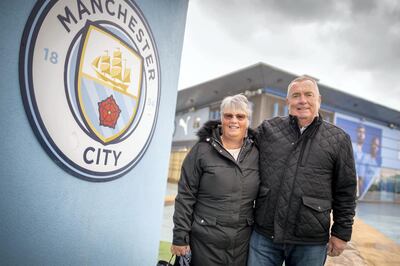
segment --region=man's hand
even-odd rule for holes
[[[330,256],[338,256],[342,253],[345,248],[347,244],[347,242],[340,239],[334,236],[331,236],[329,240],[327,254]]]
[[[189,250],[190,252],[190,247],[189,245],[181,246],[171,245],[171,253],[177,256],[184,256]]]

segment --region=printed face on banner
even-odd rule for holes
[[[359,199],[363,199],[366,194],[374,182],[380,178],[381,163],[382,161],[381,153],[382,131],[380,128],[370,126],[362,123],[358,123],[342,118],[336,118],[336,125],[342,128],[350,135],[352,141],[358,184],[358,193]]]
[[[94,181],[105,181],[114,179],[124,174],[140,161],[150,143],[156,123],[160,93],[160,71],[158,54],[152,33],[142,13],[134,3],[129,1],[120,1],[106,2],[89,0],[74,2],[63,0],[48,3],[40,2],[36,4],[25,28],[20,55],[20,72],[21,90],[25,107],[33,129],[43,147],[56,162],[69,172],[83,179]]]

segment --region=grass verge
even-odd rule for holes
[[[170,251],[171,243],[171,242],[164,241],[160,241],[159,250],[158,260],[163,260],[168,262],[170,260],[171,256],[172,255]],[[175,258],[170,262],[173,263]]]

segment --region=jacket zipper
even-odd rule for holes
[[[297,178],[298,169],[301,162],[303,151],[303,150],[305,146],[303,142],[302,148],[300,152],[300,157],[296,165],[296,168],[292,183],[290,195],[288,203],[288,209],[286,213],[286,217],[285,221],[284,230],[285,233],[283,239],[285,241],[287,237],[288,231],[286,230],[289,216],[290,209],[292,197],[293,195],[294,185]]]
[[[285,176],[286,176],[287,169],[286,167],[282,176],[278,191],[281,191]],[[275,224],[275,220],[277,215],[277,211],[279,198],[278,196],[278,200],[274,207],[274,220],[273,224]],[[285,161],[285,165],[287,163],[291,156],[293,151],[296,149],[298,144],[296,143],[294,148],[292,148],[292,150],[290,154],[287,157]],[[274,238],[275,233],[275,229],[273,229],[273,233],[272,238]],[[286,222],[288,221],[285,221],[285,228],[286,226]],[[297,173],[297,168],[296,171]],[[266,213],[265,216],[267,213],[266,211]]]
[[[311,130],[309,126],[300,136],[298,140],[296,142],[296,149],[298,144],[303,138],[302,148],[301,146],[300,154],[296,165],[296,168],[294,176],[292,183],[290,195],[288,205],[288,210],[286,214],[286,217],[284,229],[285,232],[283,241],[284,240],[285,241],[287,237],[288,231],[286,230],[289,216],[288,214],[290,210],[291,200],[293,195],[294,185],[297,178],[298,169],[301,164],[302,166],[303,155],[304,157],[304,151],[309,140],[310,136],[304,134],[308,133],[307,130],[309,131],[312,130],[316,130],[316,128],[312,128]],[[316,127],[317,125],[312,126]]]
[[[230,157],[227,157],[225,154],[224,156],[231,160],[233,162],[239,167],[240,171],[242,171],[238,163],[239,159],[243,149],[244,148],[246,144],[246,139],[244,142],[238,155],[238,161],[235,160],[235,159],[230,153],[223,145],[223,144],[216,139],[213,140],[217,143],[218,143],[221,148],[225,150]]]

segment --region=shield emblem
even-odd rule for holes
[[[100,26],[89,23],[86,27],[86,32],[82,37],[81,47],[78,58],[78,72],[76,80],[77,96],[78,106],[83,120],[88,131],[97,139],[104,144],[115,142],[127,132],[135,119],[141,95],[143,68],[143,59],[136,51],[120,38],[108,30]]]

